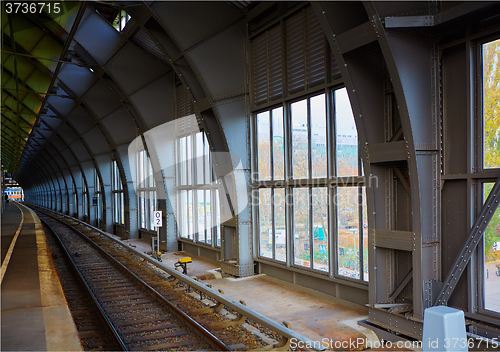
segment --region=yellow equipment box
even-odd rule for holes
[[[191,257],[180,257],[182,258],[178,258],[178,263],[191,263],[192,261]]]

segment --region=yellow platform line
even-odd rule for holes
[[[22,217],[19,226],[11,243],[8,250],[0,269],[0,285],[2,282],[5,274],[15,246],[18,237],[22,228],[24,220],[24,214],[22,210],[19,205],[15,202],[13,202],[18,208],[21,212]]]

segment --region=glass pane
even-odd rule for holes
[[[188,225],[189,209],[187,201],[187,191],[183,190],[180,193],[180,205],[181,213],[180,211],[181,218],[181,222],[180,230],[179,232],[181,237],[183,237],[187,238],[188,236]]]
[[[212,244],[212,222],[211,201],[211,191],[209,190],[205,190],[205,210],[206,230],[206,243]]]
[[[204,147],[204,162],[205,168],[204,172],[205,176],[205,184],[209,184],[212,182],[211,175],[211,168],[210,151],[209,144],[205,133],[203,133]]]
[[[186,142],[186,137],[182,137],[179,141],[179,152],[178,154],[180,166],[180,184],[182,185],[186,185],[187,179],[187,172],[186,155],[187,151]]]
[[[273,242],[272,231],[272,221],[271,198],[271,188],[259,189],[259,217],[260,239],[260,256],[272,258],[272,248]]]
[[[199,184],[203,184],[205,179],[204,178],[204,153],[203,138],[203,134],[200,132],[195,135],[196,153],[195,159],[196,171],[196,183]]]
[[[146,228],[146,207],[145,196],[145,192],[141,191],[140,194],[140,206],[141,228]]]
[[[149,194],[149,211],[148,213],[149,225],[150,223],[149,228],[151,230],[155,230],[153,213],[156,209],[156,192],[152,191],[150,191]]]
[[[271,179],[270,146],[270,132],[269,111],[267,111],[257,115],[257,127],[258,159],[258,168],[259,176],[258,174],[260,180],[267,180]]]
[[[293,190],[294,225],[294,264],[301,265],[307,267],[311,267],[310,260],[310,241],[309,230],[310,226],[309,213],[309,188],[297,188]]]
[[[312,178],[323,178],[327,177],[327,150],[326,145],[327,141],[326,134],[326,109],[325,94],[317,96],[310,99],[311,115],[311,147],[312,169]]]
[[[187,135],[186,140],[186,160],[187,176],[186,181],[188,185],[192,185],[192,177],[193,173],[192,168],[193,159],[192,144],[192,137]]]
[[[217,190],[215,190],[215,201],[216,221],[216,234],[217,240],[216,244],[217,246],[221,246],[221,234],[220,215],[219,196],[219,191]]]
[[[486,229],[484,233],[484,261],[485,272],[484,293],[484,308],[493,311],[500,312],[500,303],[498,298],[500,297],[500,208],[497,208],[496,211]],[[493,183],[484,184],[484,200],[486,200],[493,187]]]
[[[348,188],[337,188],[337,208],[338,240],[338,274],[349,277],[358,279],[360,278],[359,265],[359,219],[358,188],[350,187]]]
[[[121,212],[121,224],[124,224],[125,223],[124,214],[124,193],[122,193],[124,192],[120,193],[121,201],[121,208],[120,206]]]
[[[274,169],[273,171],[275,180],[280,180],[284,179],[284,144],[285,146],[284,137],[283,112],[283,108],[282,107],[272,110],[273,136],[273,155]]]
[[[293,178],[298,179],[309,178],[309,171],[308,140],[307,102],[306,99],[298,102],[291,104],[292,132],[292,148]]]
[[[500,168],[500,120],[499,116],[500,106],[499,82],[500,74],[500,64],[499,60],[500,54],[500,39],[483,44],[483,97],[484,119],[484,168]]]
[[[362,222],[363,230],[362,228],[363,234],[363,268],[364,274],[363,278],[365,281],[369,281],[368,258],[368,223],[367,208],[366,187],[362,187]]]
[[[188,194],[188,235],[187,233],[188,238],[192,240],[194,239],[193,212],[193,191],[189,189]]]
[[[329,272],[329,255],[328,240],[329,236],[328,223],[328,188],[312,188],[312,201],[313,211],[312,215],[313,217],[312,221],[313,229],[313,268],[319,270]]]
[[[197,190],[197,218],[198,230],[197,228],[198,234],[198,241],[205,242],[205,210],[204,191],[202,190]]]
[[[335,91],[335,98],[336,142],[337,164],[337,176],[354,176],[358,175],[358,140],[356,127],[348,95],[346,89],[344,88]]]
[[[275,231],[275,259],[277,260],[286,262],[286,238],[287,240],[286,231],[285,202],[285,189],[274,189],[274,209]]]

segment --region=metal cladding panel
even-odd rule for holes
[[[384,105],[385,83],[387,79],[387,71],[384,59],[378,43],[374,42],[359,48],[351,51],[345,54],[344,57],[347,64],[347,69],[356,91],[350,93],[356,95],[362,115],[362,119],[367,141],[370,144],[385,143],[384,122],[385,109]]]
[[[227,104],[216,106],[220,121],[226,138],[230,153],[236,154],[241,160],[243,169],[249,169],[249,143],[247,142],[249,139],[248,131],[249,131],[246,113],[246,102],[244,98],[240,100]]]
[[[122,108],[111,114],[102,120],[103,125],[107,129],[113,140],[116,145],[118,145],[131,142],[137,135],[137,129],[134,122],[132,121],[132,117],[128,114],[124,108]]]
[[[88,114],[81,106],[77,106],[66,119],[77,131],[81,135],[88,131],[95,126],[94,122]]]
[[[60,151],[66,148],[66,144],[64,142],[59,136],[54,134],[50,141],[55,148],[59,151]]]
[[[108,85],[101,80],[99,80],[85,93],[82,99],[91,109],[97,117],[102,118],[119,108],[121,104],[118,98]]]
[[[43,117],[43,121],[49,126],[50,126],[52,129],[57,130],[62,123],[62,120],[55,118],[51,118]]]
[[[83,95],[88,88],[92,85],[96,78],[92,72],[88,68],[76,66],[76,65],[67,64],[62,67],[59,74],[57,78],[70,88],[75,95],[79,96]]]
[[[51,96],[47,99],[47,103],[52,111],[56,111],[59,115],[65,116],[67,115],[75,108],[76,104],[72,99],[53,96]]]
[[[130,97],[138,111],[142,116],[148,128],[152,128],[169,121],[173,121],[174,110],[173,95],[173,74],[169,74],[155,81],[149,85],[136,92]]]
[[[460,250],[468,235],[467,216],[467,180],[461,180],[459,181],[445,181],[442,193],[442,270],[443,273],[447,273],[451,268],[455,259],[456,255]]]
[[[68,166],[73,166],[78,163],[77,162],[74,157],[70,150],[67,148],[60,152],[62,157],[63,157],[66,162]]]
[[[98,15],[93,12],[80,26],[75,35],[75,40],[85,48],[99,63],[104,64],[121,45],[125,40],[112,26]]]
[[[110,151],[109,146],[98,127],[94,127],[94,128],[82,136],[82,137],[86,142],[89,146],[91,150],[94,155],[98,155]]]
[[[245,45],[246,41],[245,32],[245,28],[241,22],[240,24],[235,25],[204,42],[189,52],[189,56],[197,69],[208,89],[213,99],[217,100],[218,97],[222,97],[240,94],[244,94],[246,90],[245,73]]]
[[[153,11],[162,21],[167,26],[169,31],[177,41],[183,49],[186,49],[219,30],[227,26],[241,16],[239,12],[223,2],[155,2],[152,6]]]
[[[409,114],[412,128],[412,133],[416,149],[436,149],[436,137],[434,133],[435,128],[433,120],[432,105],[432,85],[430,72],[432,72],[431,60],[430,58],[432,51],[428,40],[421,38],[413,38],[408,36],[400,35],[399,30],[392,30],[387,32],[387,36],[391,46],[398,72],[402,85]]]
[[[380,17],[391,16],[406,16],[429,15],[429,8],[430,4],[426,2],[420,1],[405,1],[397,2],[397,6],[394,6],[395,3],[390,1],[385,2],[381,1],[375,3],[378,12]]]
[[[446,174],[454,174],[467,173],[467,143],[468,137],[467,132],[468,128],[467,103],[466,75],[464,73],[467,69],[465,43],[444,51],[442,55],[443,79],[443,98],[444,156],[444,166]]]
[[[58,132],[60,136],[68,145],[72,143],[78,138],[77,136],[70,127],[66,124],[62,124],[59,128],[57,132]]]
[[[148,55],[131,43],[129,42],[106,64],[106,68],[110,73],[114,79],[123,89],[127,94],[131,93],[154,80],[169,70],[169,66],[166,65]]]
[[[343,1],[332,1],[330,2],[325,2],[321,5],[325,11],[324,15],[325,15],[329,23],[335,23],[334,34],[338,35],[343,33],[364,23],[369,20],[363,5],[361,2]]]

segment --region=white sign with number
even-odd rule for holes
[[[153,212],[154,222],[154,226],[157,227],[162,227],[162,211],[155,211]]]

